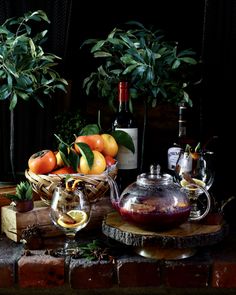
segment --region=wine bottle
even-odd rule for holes
[[[118,110],[113,121],[112,126],[112,130],[122,130],[128,133],[131,137],[133,141],[135,149],[134,153],[125,147],[120,144],[117,157],[118,165],[118,170],[117,181],[119,188],[121,192],[131,183],[135,181],[137,176],[138,160],[138,129],[133,114],[130,110],[129,105],[129,88],[127,82],[119,82],[118,87]]]
[[[180,155],[181,150],[185,148],[186,144],[190,144],[190,140],[187,136],[187,109],[186,104],[182,103],[179,105],[178,122],[178,135],[177,139],[174,143],[168,150],[167,154],[168,158],[168,169],[171,174],[172,174],[175,169],[176,165],[176,163]]]

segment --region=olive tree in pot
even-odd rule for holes
[[[191,83],[192,75],[187,75],[193,72],[191,67],[198,64],[195,52],[190,49],[179,49],[178,42],[167,41],[161,30],[149,29],[139,22],[132,21],[127,23],[124,28],[114,28],[105,39],[89,39],[84,42],[81,47],[87,45],[91,46],[90,51],[96,59],[99,59],[97,69],[84,79],[83,88],[84,86],[87,95],[90,95],[95,89],[100,97],[104,97],[108,98],[109,104],[114,108],[114,101],[117,96],[117,85],[119,81],[125,80],[129,82],[131,101],[142,98],[144,105],[142,144],[140,170],[142,171],[143,163],[145,134],[147,121],[147,110],[149,106],[154,107],[158,106],[160,102],[166,102],[177,105],[182,102],[192,106],[192,101],[188,94],[188,88]]]
[[[40,22],[50,23],[45,11],[39,10],[37,11],[25,13],[22,17],[14,17],[6,20],[0,27],[0,100],[8,100],[10,112],[10,160],[13,179],[15,179],[14,154],[15,149],[14,142],[14,109],[20,99],[27,101],[34,98],[41,107],[44,106],[42,97],[49,96],[58,89],[65,91],[67,83],[65,79],[61,78],[59,73],[55,69],[60,58],[52,53],[45,53],[41,45],[46,40],[47,30],[39,31],[40,26]]]

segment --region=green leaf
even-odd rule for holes
[[[27,101],[29,99],[29,95],[24,92],[17,90],[15,90],[16,95]]]
[[[85,143],[80,142],[78,143],[74,143],[79,147],[80,153],[81,151],[82,156],[84,156],[88,164],[91,170],[93,163],[94,159],[94,155],[92,151],[89,146]]]
[[[133,59],[133,57],[129,54],[124,55],[122,58],[121,56],[121,61],[126,64],[136,64],[137,66],[137,61]]]
[[[118,144],[118,145],[122,145],[126,147],[128,149],[134,153],[135,153],[135,147],[132,139],[130,135],[126,132],[122,130],[114,130],[116,131],[112,131],[111,135],[113,136]]]
[[[124,41],[127,47],[135,47],[134,43],[132,41],[128,36],[124,34],[120,34],[121,39]]]
[[[100,133],[100,129],[98,125],[96,124],[89,124],[87,125],[83,128],[82,129],[79,134],[80,135],[89,135],[98,134]]]
[[[179,52],[177,56],[180,57],[182,57],[188,55],[196,55],[196,51],[195,53],[194,51],[190,49],[185,49],[187,50],[183,50]]]
[[[197,62],[194,58],[188,57],[183,57],[179,58],[180,60],[190,64],[194,64],[193,65],[197,64]]]
[[[123,41],[117,38],[108,38],[107,41],[114,45],[122,45],[125,43]]]
[[[3,100],[8,98],[9,96],[10,98],[11,93],[7,86],[8,85],[4,85],[0,87],[0,100]]]
[[[96,58],[101,57],[108,57],[112,56],[112,54],[104,51],[98,51],[94,53],[94,57]]]
[[[17,103],[17,95],[14,93],[13,92],[12,98],[10,100],[10,107],[9,107],[11,111],[14,109]]]
[[[92,53],[94,53],[96,51],[100,50],[100,49],[104,44],[106,41],[105,40],[101,40],[99,41],[92,47],[91,52]]]
[[[85,45],[92,44],[96,43],[98,40],[99,39],[89,39],[85,40],[81,45],[80,48],[81,48]]]
[[[62,142],[61,141],[58,148],[61,158],[65,165],[69,167],[71,163],[70,162],[68,159],[68,146]]]
[[[78,169],[79,164],[80,160],[80,156],[72,149],[69,150],[68,158],[71,165],[74,171],[77,171]]]
[[[180,66],[180,62],[181,63],[179,59],[176,59],[172,66],[172,69],[176,69]]]
[[[101,76],[108,77],[107,73],[106,72],[103,67],[104,66],[100,66],[98,69],[98,71]]]
[[[124,76],[125,75],[131,72],[136,68],[137,68],[138,64],[134,64],[129,66],[123,71]]]

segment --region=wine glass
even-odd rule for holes
[[[52,196],[50,211],[50,215],[54,225],[61,229],[66,235],[66,240],[63,248],[56,251],[57,255],[72,255],[78,253],[78,246],[77,242],[75,238],[76,233],[86,226],[89,222],[90,218],[90,212],[91,210],[90,203],[87,197],[84,182],[80,180],[76,180],[72,178],[67,179],[69,180],[62,180],[58,186],[55,189]]]
[[[185,178],[183,177],[187,175],[190,177],[199,185],[203,187],[207,190],[209,190],[212,185],[214,180],[213,157],[213,153],[208,151],[204,152],[196,152],[192,153],[188,151],[181,151],[178,159],[176,165],[175,171],[176,177],[180,182]]]
[[[186,189],[190,200],[192,210],[191,208],[190,216],[197,217],[201,215],[201,210],[205,210],[205,207],[207,207],[207,212],[211,208],[209,207],[210,197],[208,192],[212,185],[214,180],[213,157],[213,153],[208,151],[204,152],[199,152],[181,151],[175,167],[175,174],[176,178],[180,185]]]

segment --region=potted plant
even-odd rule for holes
[[[159,30],[149,29],[139,22],[128,22],[126,28],[114,28],[105,39],[88,39],[81,46],[87,45],[91,46],[90,51],[96,59],[99,59],[97,69],[84,79],[83,86],[88,96],[96,89],[99,96],[108,98],[109,104],[114,108],[114,101],[117,96],[117,85],[119,81],[125,80],[129,82],[131,99],[136,99],[141,98],[144,103],[144,112],[142,142],[141,161],[141,171],[144,151],[144,143],[147,120],[147,110],[148,106],[155,107],[161,102],[166,102],[174,104],[178,104],[183,101],[192,107],[192,101],[189,96],[187,90],[192,78],[190,74],[192,66],[197,64],[195,57],[195,52],[189,49],[179,49],[178,43],[170,41],[166,41],[163,33]]]
[[[6,197],[12,201],[14,203],[16,211],[21,212],[26,212],[32,210],[34,206],[33,199],[33,194],[32,185],[27,181],[23,181],[16,185],[16,193],[14,194],[6,194]]]
[[[46,39],[47,30],[41,31],[41,26],[40,22],[50,22],[46,14],[41,10],[26,13],[21,17],[15,17],[7,19],[0,27],[0,100],[9,100],[10,118],[10,160],[13,177],[15,180],[14,155],[14,109],[20,99],[27,101],[34,98],[41,107],[44,107],[43,98],[49,96],[58,89],[66,91],[67,82],[60,77],[59,73],[54,69],[60,58],[52,53],[46,53],[41,46]]]

